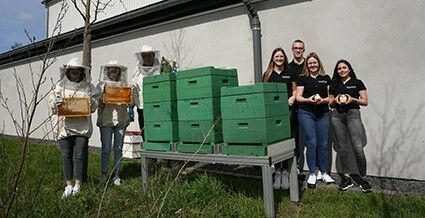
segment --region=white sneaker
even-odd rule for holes
[[[287,170],[283,170],[285,171],[282,171],[281,182],[281,187],[284,191],[285,190],[289,189],[289,174]]]
[[[72,195],[73,191],[73,186],[71,185],[67,185],[65,188],[65,189],[62,196],[63,199],[66,198],[70,197]]]
[[[119,178],[115,178],[113,182],[114,185],[119,186],[121,185],[121,179]]]
[[[281,187],[282,176],[280,171],[276,171],[274,179],[275,179],[273,184],[273,188],[276,189],[280,189]]]
[[[320,170],[317,170],[316,176],[317,180],[322,180],[323,179],[323,175]]]
[[[73,188],[72,194],[73,196],[77,195],[80,191],[81,190],[80,185],[76,184]]]
[[[325,173],[322,175],[322,181],[328,184],[333,183],[335,183],[335,181],[329,174]]]
[[[317,177],[315,173],[311,173],[308,178],[307,183],[308,187],[310,188],[314,188],[316,187]]]

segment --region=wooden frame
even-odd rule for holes
[[[132,104],[132,91],[131,86],[123,86],[119,85],[105,84],[104,89],[104,91],[102,95],[103,102],[106,104],[119,104],[117,105],[126,104]]]
[[[63,98],[63,102],[58,106],[57,110],[57,114],[58,116],[71,117],[86,117],[90,116],[90,98],[88,97],[73,97],[69,98]]]

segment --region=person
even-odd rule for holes
[[[290,116],[291,134],[295,141],[295,154],[297,162],[297,167],[298,175],[303,170],[304,166],[304,154],[305,142],[303,138],[303,133],[299,130],[298,115],[298,111],[299,105],[296,101],[292,103],[292,108]],[[292,44],[292,48],[291,48],[293,55],[293,59],[288,65],[288,70],[290,75],[293,75],[295,82],[298,76],[302,74],[305,58],[304,59],[305,46],[304,42],[300,39],[296,39]],[[317,176],[322,176],[319,172]],[[296,87],[295,90],[296,92]]]
[[[58,116],[58,136],[59,144],[61,148],[64,177],[66,184],[62,197],[63,198],[78,194],[80,191],[84,177],[87,173],[88,153],[88,142],[93,130],[92,126],[91,115],[87,116],[73,117]],[[78,58],[72,58],[64,67],[60,68],[61,78],[52,91],[49,98],[49,104],[52,110],[53,114],[57,114],[59,105],[63,104],[63,98],[76,97],[89,97],[90,111],[92,113],[97,109],[99,93],[91,82],[91,78],[89,72],[90,68],[81,64]],[[73,173],[75,170],[75,182],[73,179]]]
[[[329,117],[328,113],[329,109],[328,105],[329,101],[328,93],[329,85],[331,80],[329,76],[325,73],[323,65],[320,59],[316,53],[310,53],[306,58],[304,65],[303,72],[299,77],[297,81],[297,86],[296,99],[299,103],[298,119],[301,128],[304,133],[307,147],[307,163],[309,170],[309,176],[307,180],[307,184],[309,188],[315,188],[317,180],[317,174],[316,160],[319,166],[318,168],[322,173],[322,180],[326,183],[334,183],[334,181],[328,173],[329,169],[328,146]]]
[[[357,78],[353,68],[347,60],[340,60],[335,64],[334,72],[330,88],[330,94],[331,104],[336,108],[332,112],[332,122],[339,145],[337,149],[336,148],[338,155],[340,155],[343,174],[341,176],[341,182],[338,188],[343,191],[353,186],[351,178],[359,184],[363,192],[367,193],[372,191],[372,188],[366,179],[366,171],[367,167],[364,147],[366,144],[366,134],[364,126],[361,119],[360,106],[368,106],[368,97],[366,88],[363,82]],[[356,174],[350,175],[350,168],[348,163],[350,146],[352,146],[358,170],[360,175]]]
[[[288,96],[288,105],[290,106],[294,104],[295,98],[295,78],[288,70],[288,59],[284,50],[280,47],[273,50],[268,66],[266,70],[263,75],[263,82],[269,82],[282,83],[286,84]],[[287,161],[284,161],[281,167],[276,167],[276,171],[273,186],[276,189],[282,188],[283,189],[289,189],[289,180],[288,165]]]
[[[108,181],[109,175],[108,171],[109,165],[109,158],[112,146],[112,140],[113,138],[114,156],[113,185],[121,185],[121,179],[119,175],[121,166],[120,166],[122,155],[122,150],[125,132],[127,127],[131,122],[127,113],[127,108],[134,105],[105,103],[102,98],[99,101],[97,125],[100,129],[101,147],[101,175],[102,181]],[[108,64],[101,66],[100,80],[97,87],[103,94],[105,91],[105,85],[122,86],[129,86],[127,79],[127,67],[120,65],[116,60],[111,60]]]
[[[160,52],[154,49],[149,45],[143,45],[140,52],[134,53],[137,61],[137,66],[135,71],[133,74],[132,83],[134,87],[135,92],[138,94],[138,98],[136,99],[135,104],[137,107],[138,119],[139,127],[142,133],[143,141],[144,139],[144,132],[143,103],[143,95],[142,91],[143,82],[143,78],[147,76],[156,75],[160,74],[161,68],[161,61]],[[129,107],[129,112],[130,120],[134,120],[134,114],[133,107]]]

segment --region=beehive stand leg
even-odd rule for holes
[[[273,194],[272,179],[272,168],[269,166],[262,166],[262,173],[263,191],[264,205],[267,218],[268,217],[275,217],[274,198]]]

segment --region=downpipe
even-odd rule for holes
[[[262,81],[262,57],[261,36],[261,25],[259,17],[257,12],[251,0],[243,0],[243,3],[249,13],[248,14],[250,20],[250,24],[252,32],[253,42],[253,48],[254,68],[254,83],[257,83]]]

